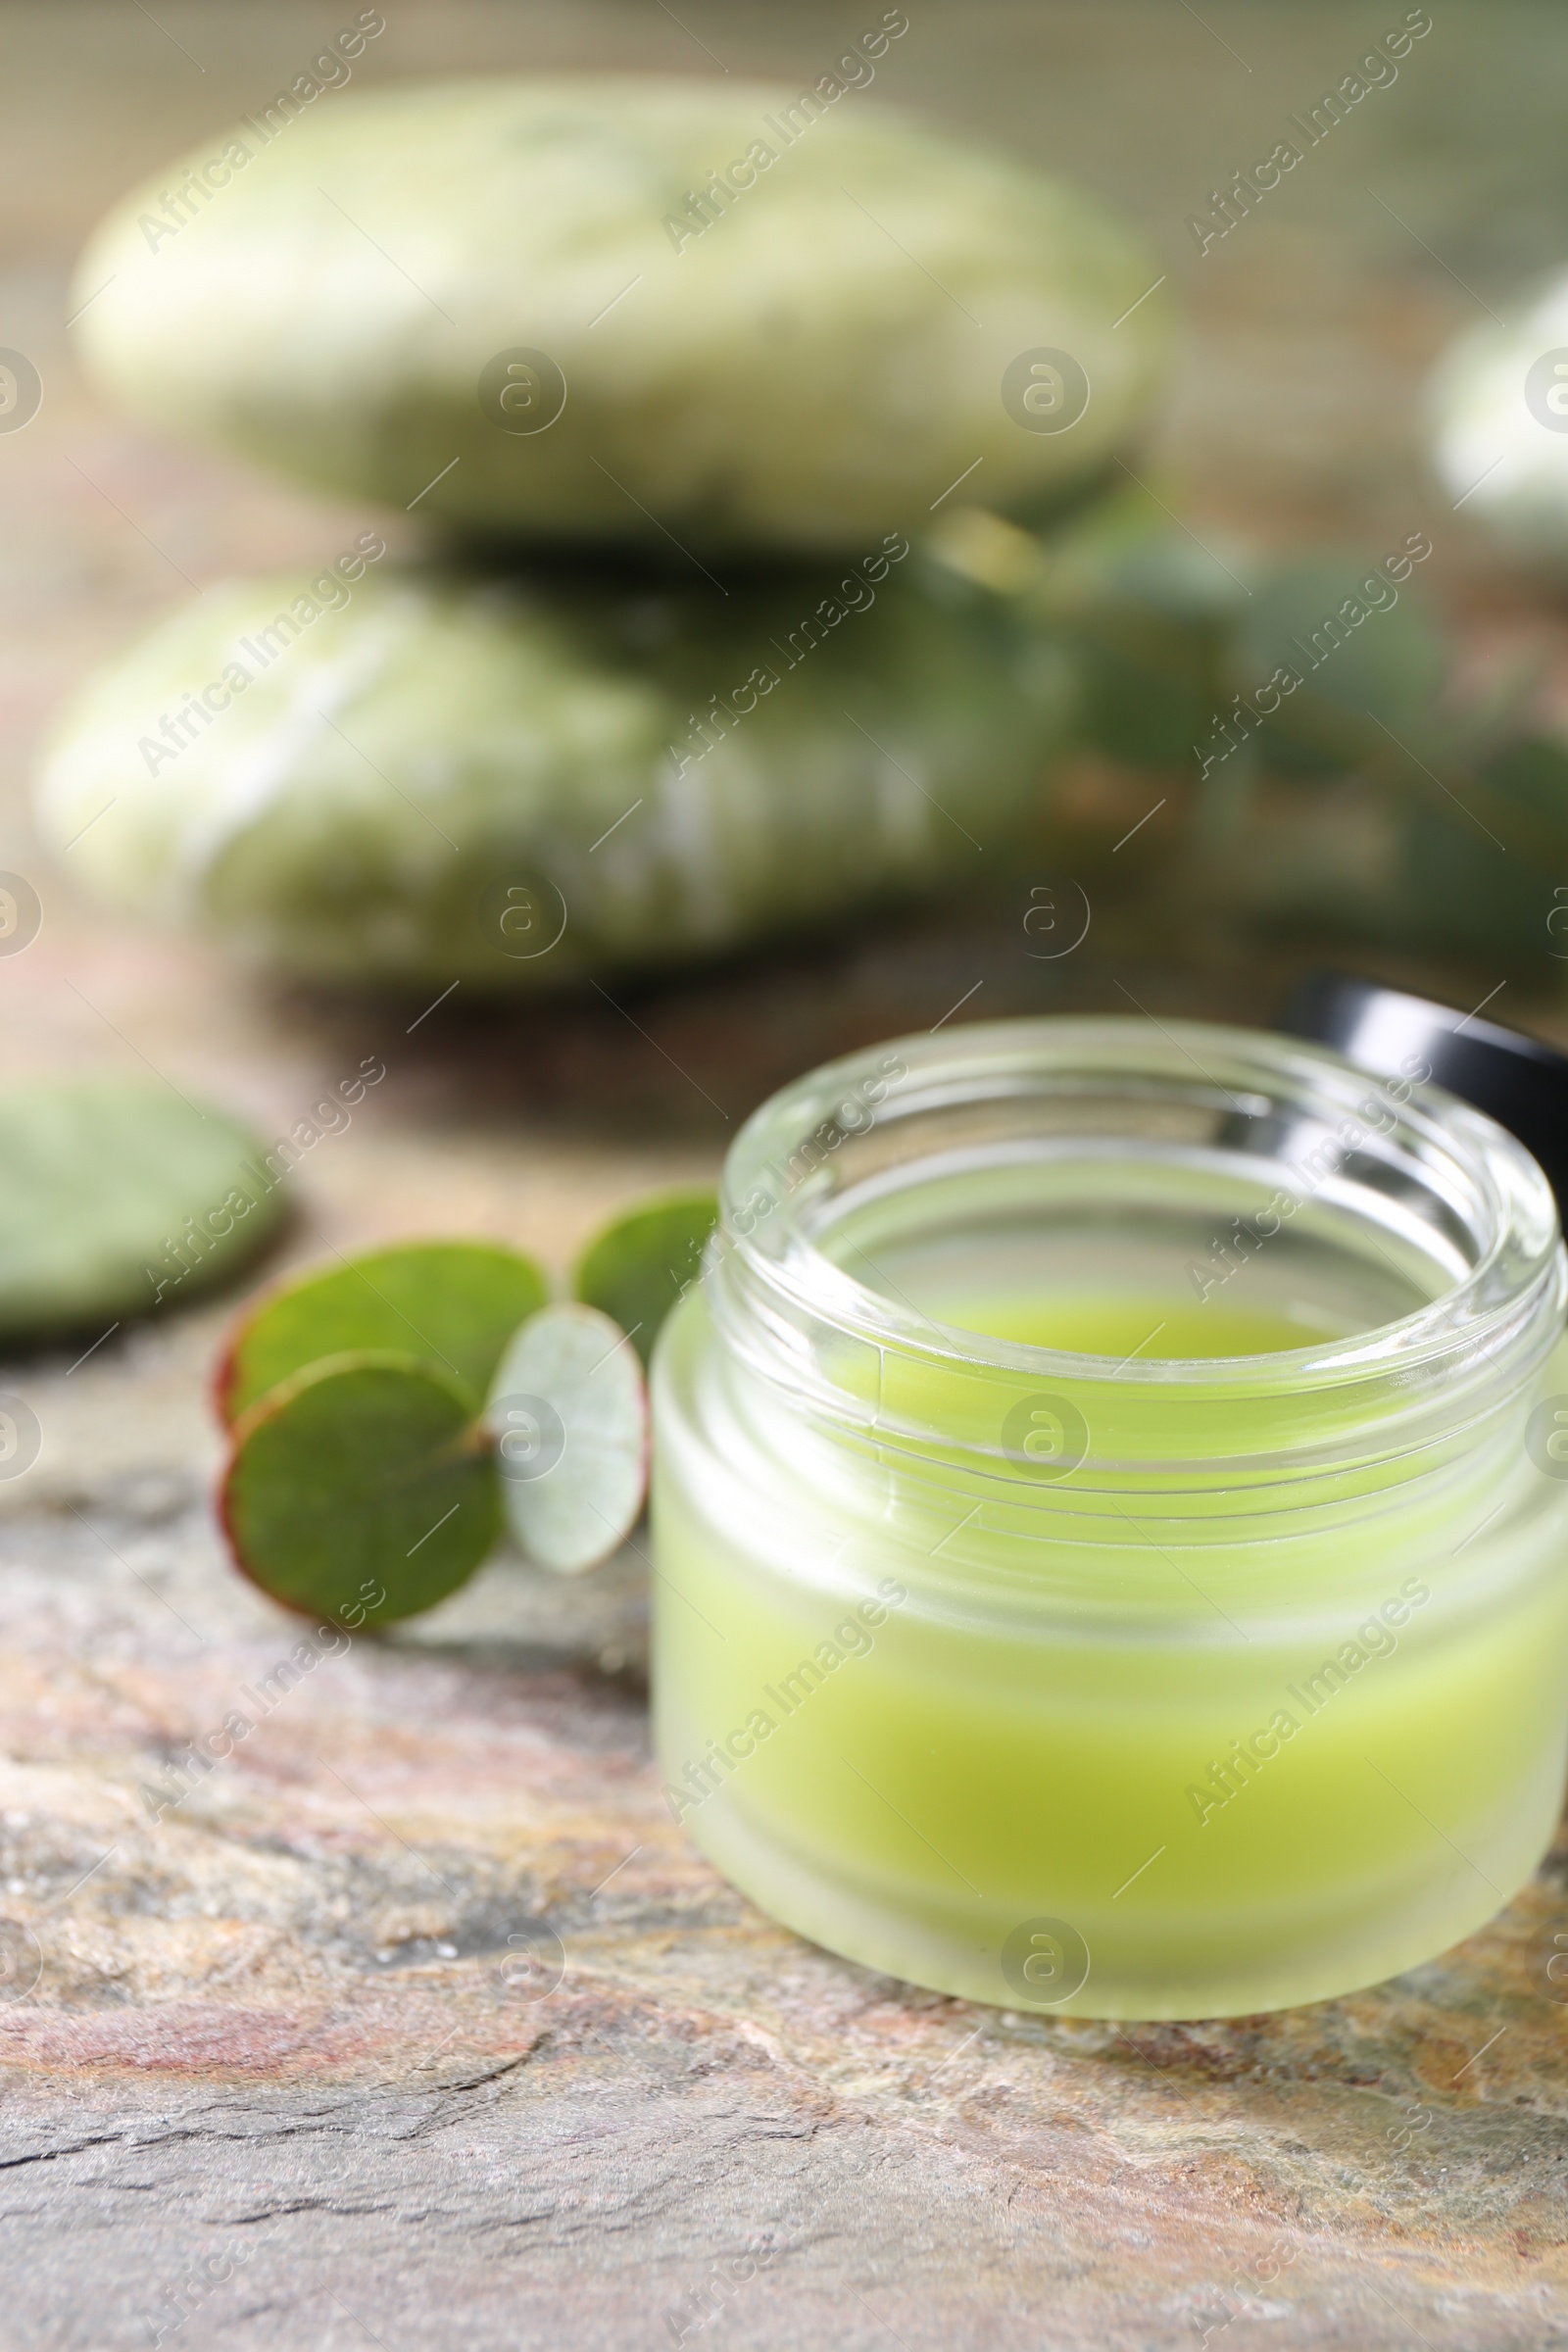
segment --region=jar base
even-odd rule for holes
[[[729,1808],[712,1801],[687,1824],[687,1835],[725,1879],[771,1919],[838,1957],[916,1986],[1005,2010],[1108,2021],[1192,2022],[1260,2014],[1347,1996],[1432,1961],[1484,1927],[1526,1886],[1554,1841],[1558,1807],[1544,1830],[1509,1839],[1511,1867],[1498,1874],[1503,1857],[1490,1853],[1488,1882],[1467,1889],[1461,1880],[1478,1878],[1473,1866],[1460,1863],[1457,1881],[1353,1937],[1348,1934],[1304,1961],[1294,1953],[1288,1966],[1217,1971],[1200,1987],[1173,1984],[1163,1997],[1143,1978],[1121,1984],[1086,1950],[1088,1972],[1078,1988],[1058,1999],[1031,1998],[1019,1983],[1004,1983],[1002,1951],[1009,1921],[990,1943],[944,1932],[929,1920],[891,1917],[856,1887],[836,1883]]]

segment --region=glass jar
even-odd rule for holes
[[[1522,1886],[1554,1835],[1568,1757],[1568,1400],[1552,1392],[1568,1278],[1552,1196],[1534,1159],[1497,1125],[1422,1080],[1371,1080],[1326,1051],[1270,1034],[1143,1019],[1048,1018],[956,1028],[849,1057],[787,1088],[752,1117],[728,1154],[721,1223],[702,1276],[668,1322],[656,1358],[654,1667],[657,1743],[671,1807],[714,1865],[767,1912],[839,1954],[932,1988],[1013,2007],[1140,2019],[1235,2014],[1337,1995],[1421,1962],[1480,1926]]]

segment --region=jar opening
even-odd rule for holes
[[[878,1298],[947,1331],[965,1351],[984,1355],[995,1339],[1047,1355],[1092,1356],[1119,1367],[1235,1359],[1319,1349],[1410,1317],[1456,1289],[1474,1268],[1473,1236],[1428,1223],[1410,1203],[1367,1185],[1353,1158],[1310,1196],[1294,1187],[1284,1162],[1202,1145],[1151,1140],[1108,1147],[1097,1140],[1040,1136],[1027,1143],[980,1143],[915,1170],[849,1183],[805,1222],[812,1247]]]
[[[1046,1017],[906,1040],[815,1072],[763,1106],[735,1142],[725,1177],[725,1289],[774,1376],[817,1392],[879,1427],[972,1441],[975,1419],[954,1380],[1004,1407],[1027,1386],[1064,1394],[1106,1432],[1117,1422],[1113,1394],[1140,1389],[1255,1400],[1341,1396],[1332,1421],[1396,1414],[1446,1385],[1454,1411],[1505,1364],[1511,1380],[1561,1329],[1564,1270],[1553,1198],[1533,1158],[1495,1123],[1431,1086],[1420,1063],[1396,1081],[1372,1080],[1329,1052],[1284,1037],[1186,1023]],[[950,1374],[944,1398],[923,1382],[921,1365]]]

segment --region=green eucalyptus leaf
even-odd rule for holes
[[[1239,736],[1252,727],[1265,763],[1288,773],[1316,774],[1397,759],[1399,739],[1428,722],[1446,672],[1446,648],[1440,626],[1410,580],[1398,584],[1370,560],[1348,556],[1311,559],[1282,566],[1258,585],[1232,651],[1231,688],[1255,711],[1260,695],[1277,701],[1277,708],[1261,719],[1233,711],[1229,698],[1216,713]],[[1217,730],[1209,747],[1223,753],[1224,737]]]
[[[1194,796],[1194,842],[1202,850],[1218,850],[1238,843],[1250,810],[1258,775],[1259,763],[1254,744],[1249,741],[1228,760],[1201,774]]]
[[[477,1413],[508,1339],[520,1323],[546,1301],[549,1286],[533,1261],[498,1244],[460,1241],[417,1243],[377,1250],[311,1272],[263,1297],[236,1328],[217,1378],[217,1398],[221,1416],[231,1423],[276,1385],[318,1359],[348,1351],[392,1351],[424,1362],[456,1384]]]
[[[1552,871],[1557,881],[1568,858],[1568,742],[1555,735],[1521,734],[1498,747],[1472,771],[1481,789],[1483,809],[1506,838],[1506,848]]]
[[[1419,775],[1403,814],[1407,926],[1422,943],[1487,953],[1511,968],[1546,976],[1549,960],[1568,963],[1568,746],[1541,735],[1508,743],[1473,769],[1442,764],[1443,792]]]
[[[1228,648],[1250,597],[1247,575],[1256,568],[1244,550],[1228,545],[1224,557],[1200,545],[1174,524],[1168,511],[1141,487],[1125,484],[1036,542],[1034,563],[1027,566],[1003,544],[994,556],[1017,573],[1016,609],[1060,641],[1073,658],[1079,682],[1080,723],[1092,749],[1120,761],[1166,766],[1186,765],[1223,701]],[[948,524],[948,538],[966,526],[974,560],[983,562],[1004,525],[960,514]],[[949,549],[949,561],[964,559],[962,546]]]
[[[1072,624],[1083,666],[1086,724],[1094,747],[1117,760],[1167,766],[1185,765],[1225,699],[1222,685],[1226,657],[1246,590],[1200,549],[1169,532],[1124,555],[1100,596],[1084,606]]]
[[[0,1107],[0,1343],[21,1344],[121,1320],[184,1301],[231,1277],[266,1245],[281,1222],[283,1197],[257,1136],[217,1108],[192,1102],[162,1082],[118,1076],[8,1084]]]
[[[484,1419],[496,1443],[496,1465],[506,1518],[518,1546],[533,1563],[559,1574],[577,1574],[612,1554],[635,1526],[645,1500],[648,1466],[648,1406],[641,1364],[615,1321],[586,1304],[564,1303],[544,1309],[523,1325],[512,1342],[496,1374]]]
[[[495,1458],[463,1388],[411,1355],[365,1352],[316,1362],[270,1392],[238,1424],[220,1500],[223,1523],[235,1559],[251,1579],[282,1604],[350,1626],[387,1622],[428,1608],[462,1585],[491,1550],[500,1526]]]
[[[577,1262],[572,1285],[574,1298],[611,1317],[631,1339],[645,1366],[650,1361],[654,1341],[666,1315],[699,1273],[704,1248],[718,1218],[717,1195],[708,1187],[672,1193],[646,1202],[611,1223],[597,1236]]]

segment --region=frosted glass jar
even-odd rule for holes
[[[925,1985],[1016,2008],[1145,2019],[1253,2011],[1337,1994],[1423,1961],[1481,1925],[1527,1880],[1554,1834],[1568,1754],[1568,1403],[1560,1346],[1568,1276],[1551,1195],[1535,1161],[1498,1126],[1409,1072],[1386,1083],[1293,1039],[1196,1024],[1055,1018],[958,1028],[846,1058],[776,1095],[736,1138],[707,1270],[668,1322],[656,1358],[654,1666],[657,1745],[671,1806],[710,1860],[768,1913],[840,1954]]]

